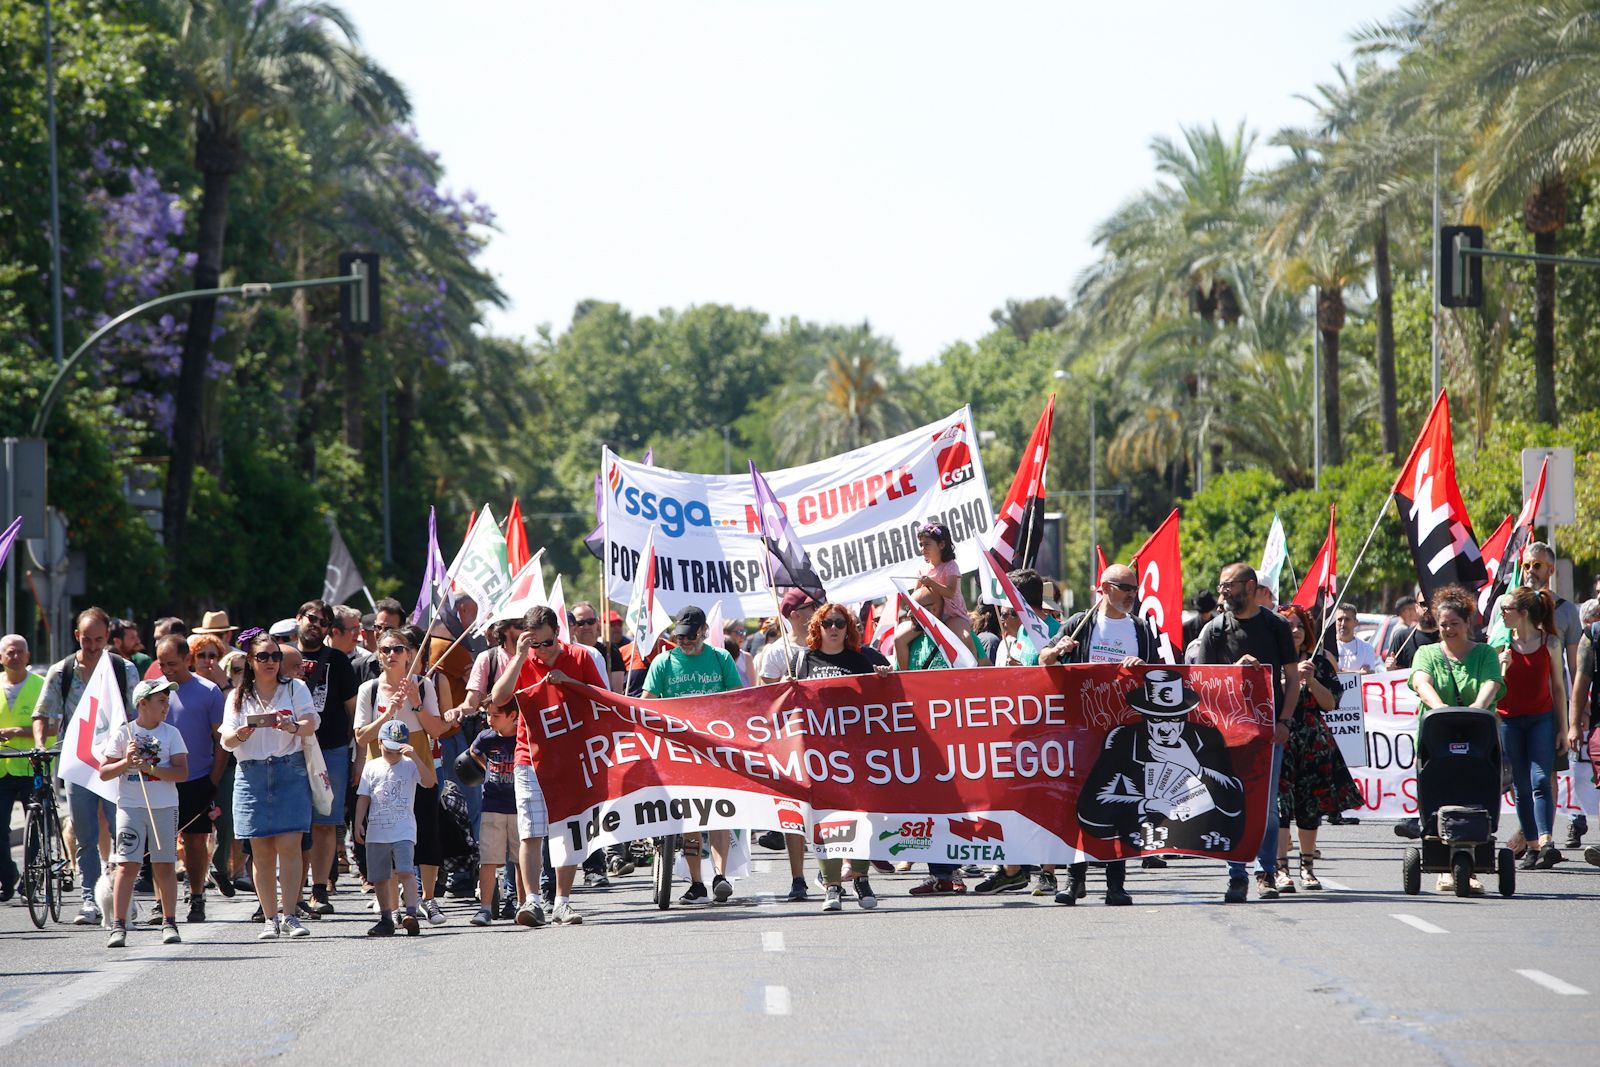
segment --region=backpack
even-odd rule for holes
[[[126,669],[127,661],[113,652],[102,653],[110,657],[116,680],[115,688],[122,701],[125,717],[131,720],[135,713],[128,703],[128,695],[125,685]],[[61,662],[62,666],[59,679],[60,695],[60,702],[64,718],[73,675],[75,671],[75,656],[70,656]]]

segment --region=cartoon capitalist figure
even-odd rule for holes
[[[1137,850],[1187,849],[1212,852],[1229,850],[1244,832],[1245,787],[1235,773],[1222,733],[1213,726],[1189,720],[1189,713],[1199,702],[1199,694],[1184,686],[1182,674],[1164,668],[1145,672],[1143,689],[1130,692],[1127,701],[1142,717],[1141,723],[1116,726],[1107,734],[1103,748],[1087,777],[1079,800],[1078,819],[1085,833],[1104,840],[1119,840]]]

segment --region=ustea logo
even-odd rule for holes
[[[965,441],[965,422],[956,422],[940,431],[933,439],[935,443],[948,443],[938,452],[936,460],[939,486],[946,490],[976,477],[970,448]]]

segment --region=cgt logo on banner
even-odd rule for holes
[[[1418,702],[1408,683],[1407,671],[1391,671],[1360,676],[1359,692],[1364,719],[1366,746],[1365,767],[1351,766],[1351,772],[1366,801],[1361,813],[1369,817],[1399,820],[1418,816],[1416,784],[1416,743]],[[1594,809],[1594,787],[1590,763],[1576,763],[1583,780],[1569,771],[1556,772],[1556,809],[1571,814]],[[1514,803],[1509,793],[1502,798],[1502,813],[1511,813]],[[1348,737],[1340,736],[1342,750]]]
[[[1265,667],[1134,668],[1097,664],[998,671],[977,669],[793,681],[682,700],[633,701],[583,686],[543,684],[518,697],[550,813],[552,857],[560,866],[603,846],[657,835],[715,829],[806,830],[817,855],[954,862],[1066,863],[1167,851],[1245,860],[1254,853],[1263,832],[1271,756],[1272,688]]]
[[[979,537],[990,529],[993,519],[986,480],[967,408],[937,422],[821,462],[783,470],[763,471],[831,598],[844,603],[891,595],[893,574],[908,575],[920,566],[916,532],[923,524],[936,521],[950,530],[963,572],[978,567]],[[644,545],[653,530],[658,557],[657,596],[670,615],[688,604],[707,609],[718,600],[728,618],[772,612],[751,478],[745,475],[699,475],[629,462],[608,451],[601,456],[605,482],[602,518],[607,535],[605,591],[616,602],[628,602]]]

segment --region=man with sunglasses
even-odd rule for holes
[[[1028,632],[1020,627],[1020,620],[1014,608],[1008,604],[1002,606],[1000,612],[1002,627],[1007,639],[997,648],[996,665],[1036,666],[1044,662],[1041,658],[1043,650],[1036,648]],[[1046,611],[1045,583],[1040,575],[1030,567],[1009,572],[1008,576],[1023,599],[1040,618],[1053,642],[1062,632],[1063,625],[1059,617]]]
[[[1221,570],[1217,590],[1227,611],[1213,620],[1200,632],[1200,664],[1239,665],[1264,665],[1270,667],[1275,701],[1275,721],[1273,754],[1268,789],[1266,826],[1258,854],[1257,886],[1260,899],[1275,899],[1279,895],[1275,885],[1279,821],[1277,795],[1284,745],[1288,738],[1288,717],[1299,699],[1301,682],[1298,653],[1288,624],[1278,613],[1261,609],[1255,570],[1245,563],[1233,563]],[[1225,903],[1244,903],[1248,897],[1248,880],[1245,864],[1230,861]]]
[[[571,631],[574,642],[596,649],[604,665],[603,674],[612,692],[621,692],[626,678],[626,665],[621,651],[614,643],[601,639],[601,616],[591,602],[579,601],[570,609]]]
[[[523,631],[517,638],[513,660],[520,668],[501,672],[490,692],[490,701],[497,706],[513,705],[518,711],[513,776],[519,836],[518,864],[526,896],[515,916],[516,923],[533,929],[545,925],[546,918],[539,902],[543,844],[548,832],[548,810],[534,758],[530,719],[537,712],[530,694],[543,683],[569,684],[580,683],[604,690],[605,684],[592,658],[583,649],[560,642],[557,634],[558,620],[554,610],[545,605],[531,608],[523,618]],[[552,921],[558,925],[579,925],[583,920],[570,901],[577,865],[556,868]]]
[[[320,722],[316,732],[332,788],[333,804],[328,815],[313,811],[311,845],[307,860],[312,876],[312,902],[308,909],[315,918],[335,911],[328,897],[328,882],[334,878],[339,827],[345,823],[351,763],[351,747],[356,698],[359,687],[348,655],[326,643],[327,632],[335,624],[330,606],[319,599],[304,602],[296,615],[297,646],[302,658],[299,674],[310,690]]]
[[[362,614],[349,605],[335,605],[332,611],[332,625],[327,634],[326,643],[346,655],[350,662],[358,685],[382,674],[382,666],[374,652],[370,651],[361,645],[362,629]]]
[[[676,646],[652,662],[645,680],[643,694],[646,699],[690,697],[734,690],[742,687],[736,666],[726,650],[706,643],[708,628],[705,611],[691,605],[680,610],[674,620],[670,635]],[[713,883],[709,895],[702,879],[701,834],[683,834],[684,854],[691,881],[689,889],[678,901],[684,905],[704,904],[712,900],[722,904],[732,897],[733,888],[725,874],[732,833],[727,830],[715,830],[709,834],[714,863]]]

